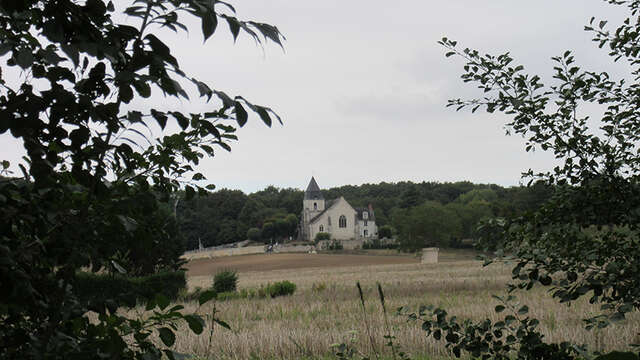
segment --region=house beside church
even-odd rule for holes
[[[354,208],[342,197],[331,200],[325,200],[319,187],[315,179],[312,177],[304,195],[300,229],[300,235],[302,240],[309,241],[313,241],[318,232],[330,233],[331,239],[340,240],[360,240],[373,239],[377,238],[377,227],[375,223],[375,215],[371,204],[366,208]]]

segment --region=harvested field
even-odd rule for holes
[[[194,301],[184,303],[186,310],[198,312],[207,318],[215,308],[219,316],[231,326],[232,332],[216,327],[214,332],[204,331],[208,335],[196,336],[185,329],[179,329],[175,350],[196,355],[198,360],[221,359],[332,359],[335,351],[331,344],[345,342],[374,358],[369,331],[384,360],[393,357],[385,341],[386,328],[376,289],[377,282],[384,288],[391,328],[397,343],[415,359],[450,359],[454,356],[439,342],[425,336],[419,323],[407,321],[407,317],[392,314],[397,307],[404,306],[414,311],[424,304],[434,304],[463,319],[500,321],[506,314],[496,314],[493,309],[498,303],[491,295],[505,295],[505,284],[511,280],[510,264],[498,264],[483,268],[481,262],[469,260],[475,254],[462,251],[443,251],[440,264],[419,264],[416,258],[380,251],[376,255],[312,254],[279,254],[242,256],[190,263],[189,289],[210,287],[215,266],[236,268],[239,272],[239,289],[256,289],[266,284],[287,279],[298,287],[294,295],[271,299],[247,298],[209,303],[201,307]],[[568,307],[549,297],[548,289],[537,287],[528,292],[516,292],[521,304],[530,306],[530,316],[540,320],[540,330],[550,342],[568,341],[588,345],[591,350],[625,349],[628,344],[640,341],[638,333],[640,314],[634,313],[626,320],[604,329],[585,331],[582,319],[599,313],[598,305],[591,305],[583,298]],[[362,284],[366,305],[364,312],[355,285],[357,281]],[[195,271],[202,271],[205,275],[193,275]]]
[[[419,263],[420,259],[413,256],[393,255],[376,256],[364,255],[324,254],[289,253],[279,254],[269,254],[249,255],[192,260],[186,265],[189,277],[215,274],[219,269],[233,269],[241,273],[306,268],[331,268],[355,266],[369,266],[399,264],[414,264]]]

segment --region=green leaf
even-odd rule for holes
[[[177,121],[179,126],[184,130],[189,126],[190,121],[186,116],[179,112],[171,112],[171,114],[176,120]]]
[[[17,65],[26,70],[26,69],[30,68],[33,63],[34,59],[34,57],[30,49],[26,48],[25,48],[18,50],[18,52],[14,54],[14,58]]]
[[[215,318],[214,317],[214,322],[225,328],[229,330],[231,330],[230,326],[225,322],[222,320]]]
[[[164,327],[158,329],[159,334],[160,338],[165,345],[169,347],[172,346],[175,342],[176,337],[172,330],[166,327]]]
[[[234,41],[235,42],[239,34],[240,29],[240,25],[237,19],[233,17],[227,16],[226,15],[226,19],[233,37]]]
[[[191,314],[189,315],[185,315],[184,318],[187,322],[190,329],[196,334],[201,334],[203,330],[204,326],[204,321],[200,316]]]
[[[202,30],[204,37],[205,42],[212,36],[216,29],[218,21],[216,13],[214,11],[203,14],[202,19]]]
[[[272,120],[268,113],[267,109],[263,107],[260,106],[256,106],[256,110],[258,114],[266,125],[270,127],[272,124]]]
[[[145,309],[146,311],[150,311],[154,309],[156,306],[156,299],[154,298],[149,300],[148,300],[146,304]]]
[[[243,127],[246,123],[248,119],[248,115],[246,111],[243,107],[240,102],[236,101],[235,101],[234,105],[235,109],[236,119],[240,127]]]
[[[168,307],[170,303],[169,299],[165,296],[161,294],[157,294],[155,297],[156,303],[158,307],[162,310],[163,310]]]
[[[138,94],[144,98],[146,98],[150,97],[151,93],[151,89],[149,85],[146,81],[138,80],[133,82],[133,84]]]
[[[501,305],[497,305],[495,308],[495,312],[498,313],[499,313],[505,310],[505,306]]]
[[[6,160],[3,160],[2,163],[3,170],[4,168],[5,170],[9,168],[10,164],[10,162]]]
[[[527,305],[522,306],[518,311],[519,316],[520,315],[524,315],[528,313],[529,309]]]
[[[208,290],[200,294],[198,301],[199,301],[199,305],[202,305],[206,303],[211,300],[216,298],[216,292],[212,290]]]
[[[155,110],[156,109],[151,109],[151,114],[158,123],[163,131],[166,126],[167,122],[167,117],[165,114]]]
[[[129,103],[133,98],[133,91],[129,85],[125,84],[121,86],[120,85],[118,95],[120,100],[125,103]]]

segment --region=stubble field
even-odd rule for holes
[[[193,335],[185,329],[178,334],[175,351],[197,355],[203,359],[270,359],[331,358],[334,351],[332,344],[346,342],[366,354],[372,354],[372,348],[390,357],[390,350],[384,346],[386,330],[376,288],[378,281],[384,289],[392,331],[398,345],[411,354],[412,358],[439,359],[453,357],[441,344],[426,338],[417,323],[408,322],[406,317],[392,315],[397,307],[403,306],[416,310],[422,304],[432,304],[446,308],[449,313],[462,318],[499,320],[493,309],[497,303],[492,294],[504,295],[504,285],[509,281],[510,266],[506,265],[493,265],[484,269],[479,261],[470,260],[470,253],[452,253],[444,252],[438,265],[424,265],[409,257],[398,257],[399,264],[390,263],[394,258],[383,256],[363,256],[371,259],[360,259],[365,265],[321,266],[303,267],[299,256],[307,256],[307,265],[313,266],[319,258],[344,255],[296,254],[291,268],[287,268],[287,258],[274,255],[262,255],[259,262],[230,258],[225,261],[247,263],[246,267],[239,267],[239,289],[255,288],[275,281],[288,280],[297,284],[297,292],[292,296],[269,299],[241,299],[210,303],[198,309],[197,303],[185,303],[186,310],[196,310],[206,317],[215,307],[219,317],[231,325],[232,331],[215,327],[212,336],[207,329],[201,337]],[[540,328],[549,341],[569,341],[580,344],[589,344],[590,348],[602,350],[625,347],[629,343],[638,342],[640,319],[637,315],[618,325],[595,331],[584,331],[581,318],[597,313],[597,308],[582,300],[569,306],[557,304],[543,289],[535,289],[520,295],[521,303],[529,306],[531,316],[541,320]],[[189,285],[191,289],[210,285],[212,276],[193,271],[189,277]],[[358,281],[363,285],[367,313],[363,313],[356,286]],[[372,347],[367,331],[368,327],[375,342]],[[191,269],[203,269],[203,263]]]

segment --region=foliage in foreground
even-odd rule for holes
[[[513,117],[507,129],[526,138],[526,150],[540,149],[552,152],[563,163],[547,173],[535,174],[530,170],[526,175],[541,180],[553,189],[553,196],[537,209],[519,218],[486,223],[483,230],[485,235],[499,237],[486,240],[500,251],[511,254],[516,264],[512,272],[514,282],[508,286],[510,294],[518,289],[529,290],[537,285],[550,286],[551,295],[561,302],[570,303],[586,295],[592,304],[600,304],[601,314],[584,320],[587,328],[606,327],[612,321],[623,321],[628,313],[640,310],[640,86],[637,82],[640,77],[640,24],[636,21],[640,0],[608,2],[628,7],[632,16],[614,31],[608,31],[605,20],[597,23],[592,19],[586,30],[594,33],[594,39],[601,48],[606,46],[614,60],[626,60],[631,69],[632,82],[613,80],[609,74],[585,71],[579,67],[570,51],[553,58],[556,84],[547,87],[539,76],[524,74],[524,66],[512,64],[513,60],[508,53],[497,56],[485,55],[470,49],[459,50],[455,41],[444,38],[440,43],[449,50],[446,57],[456,55],[465,59],[463,81],[476,83],[485,94],[483,98],[471,100],[451,100],[449,104],[458,108],[472,107],[472,113],[482,106],[489,112],[500,111]],[[422,329],[433,338],[444,341],[459,358],[464,351],[484,359],[579,359],[592,357],[586,349],[569,343],[547,344],[536,328],[538,320],[527,317],[528,307],[514,307],[510,296],[494,309],[499,313],[507,308],[513,311],[501,321],[460,322],[442,309],[424,308],[409,317],[422,320]],[[599,123],[581,114],[582,105],[598,104],[602,114]],[[638,358],[635,354],[627,352],[604,355],[597,359]]]
[[[104,274],[82,273],[77,274],[73,286],[73,290],[79,301],[86,303],[90,303],[100,299],[112,299],[123,306],[134,307],[138,303],[145,303],[154,299],[159,293],[170,300],[174,300],[178,298],[179,294],[186,289],[186,275],[184,271],[168,272],[158,273],[142,277],[133,277],[120,274]]]
[[[241,96],[230,96],[187,74],[165,42],[161,28],[180,33],[187,30],[184,21],[191,16],[200,22],[205,41],[215,33],[219,23],[225,22],[235,40],[242,32],[260,43],[265,39],[281,45],[283,37],[275,26],[237,19],[233,5],[218,0],[137,0],[128,2],[99,0],[0,0],[0,54],[3,60],[0,78],[0,133],[8,132],[20,141],[26,151],[25,164],[19,164],[24,180],[0,180],[0,359],[85,359],[89,358],[158,359],[165,355],[171,358],[177,322],[186,321],[193,332],[202,333],[204,321],[197,315],[182,315],[180,305],[169,308],[166,296],[146,305],[149,310],[157,309],[150,318],[131,319],[117,312],[117,302],[106,296],[88,306],[79,301],[73,289],[78,269],[89,266],[95,271],[108,265],[123,270],[114,258],[136,257],[157,248],[155,240],[171,239],[176,233],[166,217],[148,218],[143,215],[149,210],[156,212],[182,184],[187,198],[207,191],[195,182],[204,180],[203,174],[193,172],[201,158],[230,148],[229,142],[235,140],[235,125],[243,126],[252,112],[268,125],[280,118],[267,107],[256,105]],[[186,113],[172,109],[148,109],[149,98],[160,96],[188,100],[196,92],[201,101],[209,104],[206,112]],[[154,262],[135,261],[129,270],[136,275],[174,267],[171,251],[154,256]],[[152,341],[151,333],[158,334],[162,344]],[[127,254],[135,242],[142,247]],[[87,318],[90,311],[97,314],[94,321]]]

